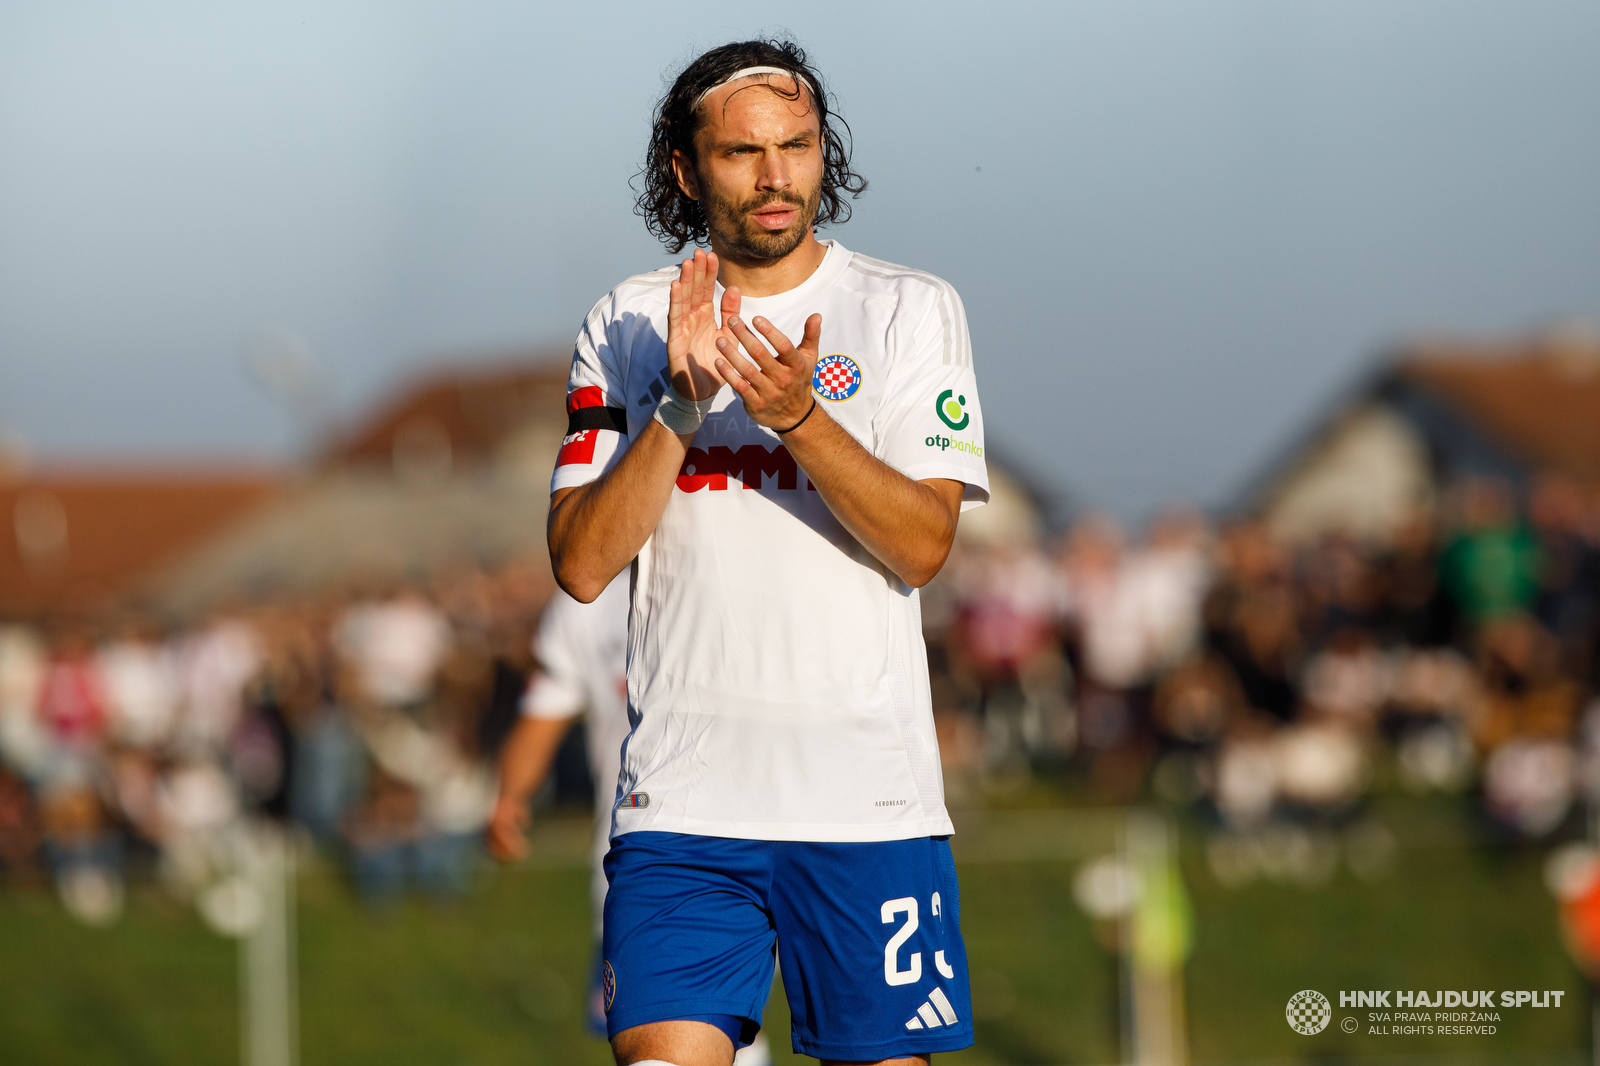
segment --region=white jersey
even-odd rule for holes
[[[558,588],[541,618],[532,649],[539,664],[523,697],[522,714],[537,718],[563,719],[586,713],[586,746],[594,790],[595,838],[592,851],[591,882],[592,919],[598,936],[607,884],[601,864],[609,845],[611,811],[616,799],[622,744],[630,729],[626,706],[626,653],[628,614],[627,575],[615,579],[592,604],[582,604]]]
[[[724,387],[690,449],[660,522],[634,562],[627,673],[631,732],[625,746],[612,836],[643,830],[770,840],[871,841],[949,834],[917,595],[843,529],[775,433],[750,421],[736,392]],[[796,341],[809,314],[822,315],[821,353],[812,387],[829,414],[873,455],[912,479],[950,479],[965,483],[963,510],[988,500],[981,417],[963,308],[952,287],[930,274],[861,257],[829,241],[823,264],[800,286],[775,296],[743,299],[741,317],[763,316]],[[651,418],[666,382],[669,286],[676,267],[630,278],[595,306],[578,337],[569,386],[569,428],[552,481],[552,490],[589,483],[611,467]]]

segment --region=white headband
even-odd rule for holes
[[[754,66],[740,69],[707,89],[699,95],[691,108],[691,112],[698,110],[698,108],[711,93],[725,85],[743,78],[758,75],[780,75],[794,78],[803,85],[807,84],[797,75],[787,69],[771,66]]]

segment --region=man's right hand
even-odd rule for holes
[[[715,287],[718,269],[717,255],[697,249],[692,257],[682,261],[679,279],[671,283],[667,350],[673,388],[687,400],[704,400],[716,395],[725,382],[714,366],[718,357],[717,340],[725,337],[731,344],[736,340],[725,326],[719,327],[714,307]],[[724,290],[722,302],[722,321],[738,313],[741,303],[738,288]]]
[[[653,417],[637,433],[618,463],[594,482],[553,492],[546,534],[553,566],[560,587],[584,603],[592,601],[634,559],[652,534],[668,504],[693,434],[677,434]],[[725,385],[715,368],[718,339],[733,339],[727,327],[719,327],[714,309],[718,257],[698,249],[692,258],[682,261],[679,278],[671,282],[667,349],[673,389],[685,400],[707,401]],[[727,289],[720,304],[724,322],[741,309],[738,289]]]
[[[497,802],[488,825],[487,836],[487,846],[492,857],[502,863],[516,862],[525,857],[528,851],[527,829],[530,817],[526,801],[519,802],[508,797],[501,797]]]

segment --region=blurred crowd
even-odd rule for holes
[[[1367,800],[1384,787],[1459,794],[1489,832],[1514,839],[1545,838],[1579,825],[1600,788],[1600,492],[1547,475],[1521,496],[1499,480],[1464,481],[1380,542],[1335,536],[1289,545],[1252,520],[1217,526],[1191,512],[1162,514],[1134,541],[1107,517],[1086,517],[1050,544],[961,544],[922,599],[935,709],[947,771],[997,782],[1046,772],[1107,803],[1154,798],[1195,808],[1211,827],[1207,855],[1218,878],[1238,882],[1258,874],[1317,879],[1344,858],[1357,873],[1377,871],[1393,845]],[[89,923],[115,920],[127,877],[151,874],[222,929],[241,826],[257,818],[285,821],[345,860],[354,885],[370,900],[391,900],[409,888],[445,897],[463,890],[495,795],[494,755],[518,716],[538,613],[554,585],[542,559],[229,607],[182,628],[134,613],[0,626],[0,879],[54,884],[67,908]]]
[[[492,753],[514,723],[528,671],[532,625],[552,586],[543,560],[495,569],[458,568],[424,581],[344,589],[318,597],[280,597],[222,610],[194,625],[170,629],[149,615],[125,614],[95,621],[72,617],[0,628],[0,876],[13,883],[53,881],[69,911],[91,924],[116,920],[128,875],[151,874],[224,930],[246,824],[255,818],[291,822],[347,859],[354,883],[370,900],[392,899],[409,886],[440,896],[461,891],[494,796]]]
[[[969,549],[958,554],[926,601],[935,697],[948,765],[962,758],[988,772],[1055,764],[1104,801],[1129,801],[1145,794],[1196,808],[1212,827],[1208,856],[1218,877],[1235,883],[1259,874],[1317,880],[1345,856],[1356,873],[1379,871],[1393,848],[1393,836],[1368,813],[1374,788],[1460,793],[1491,839],[1535,839],[1578,827],[1600,792],[1600,494],[1554,475],[1537,478],[1524,495],[1494,479],[1465,480],[1379,542],[1329,535],[1298,545],[1275,540],[1260,521],[1214,527],[1192,513],[1164,514],[1133,544],[1105,517],[1083,519],[1050,548]]]

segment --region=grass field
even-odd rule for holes
[[[1586,1062],[1589,1000],[1583,982],[1561,949],[1552,901],[1541,880],[1542,851],[1478,848],[1453,804],[1392,800],[1381,811],[1402,845],[1389,875],[1367,883],[1342,870],[1315,890],[1267,882],[1225,889],[1211,877],[1193,826],[1183,834],[1183,867],[1195,914],[1195,947],[1185,973],[1190,1043],[1195,1062],[1467,1061]],[[445,907],[414,900],[382,914],[363,910],[327,861],[311,862],[299,879],[300,1041],[305,1066],[459,1066],[509,1063],[604,1064],[607,1050],[582,1034],[581,1003],[589,957],[581,816],[547,820],[540,834],[542,865],[492,872],[466,902]],[[238,1062],[236,947],[151,887],[134,890],[122,922],[107,931],[79,927],[42,891],[0,893],[0,1064],[221,1064]],[[1101,822],[1047,811],[990,815],[959,832],[964,927],[972,969],[978,1046],[939,1060],[952,1065],[1117,1062],[1120,1053],[1117,965],[1071,897],[1071,880],[1082,858],[1100,848]],[[1561,1009],[1504,1009],[1494,1036],[1380,1036],[1339,1030],[1338,989],[1565,989]],[[1283,1021],[1288,996],[1303,988],[1318,989],[1335,1001],[1334,1024],[1314,1038],[1297,1035]],[[779,1062],[794,1061],[787,1051],[788,1015],[778,993],[765,1019]]]

